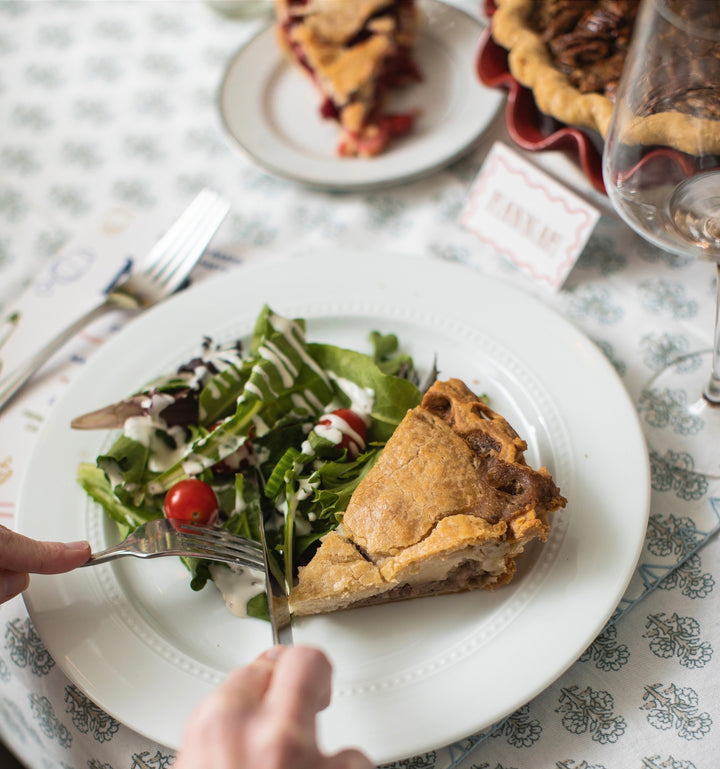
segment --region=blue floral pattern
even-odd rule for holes
[[[617,626],[609,625],[595,640],[591,646],[580,656],[579,662],[591,661],[597,669],[605,671],[617,671],[621,669],[629,662],[630,652],[626,644],[618,643],[617,636]]]
[[[30,620],[21,621],[15,621],[8,624],[5,635],[5,645],[10,651],[10,658],[18,667],[26,667],[38,676],[47,675],[54,666],[55,662],[47,651]]]
[[[613,696],[608,691],[596,691],[589,687],[581,689],[576,685],[561,689],[559,705],[556,711],[562,714],[562,724],[567,731],[577,735],[589,733],[593,741],[601,743],[616,742],[625,733],[627,726],[625,719],[620,715],[615,715],[615,705]]]
[[[68,685],[65,691],[65,698],[66,712],[71,715],[73,725],[80,733],[90,734],[99,742],[105,742],[111,740],[118,731],[120,724],[91,701],[74,685]]]
[[[665,685],[658,683],[646,687],[641,708],[647,712],[647,721],[655,728],[659,730],[675,730],[680,738],[687,740],[701,740],[711,731],[713,720],[707,712],[700,712],[699,698],[697,692],[689,687],[680,687],[673,683]]]
[[[662,612],[647,617],[645,637],[650,639],[649,647],[656,656],[663,658],[677,658],[680,664],[689,668],[702,668],[709,663],[713,655],[713,648],[709,642],[700,640],[700,624],[693,617],[680,617],[675,613],[669,618]]]

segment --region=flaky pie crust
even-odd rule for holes
[[[538,107],[542,112],[566,124],[596,130],[605,138],[613,109],[613,103],[608,97],[597,93],[584,94],[572,86],[566,76],[555,67],[546,45],[539,34],[529,26],[529,20],[534,0],[495,0],[497,8],[492,18],[492,37],[500,45],[508,50],[508,65],[513,76],[523,85],[531,89]]]

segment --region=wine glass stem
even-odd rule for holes
[[[720,406],[720,261],[716,265],[717,290],[716,305],[716,312],[711,375],[703,394],[706,400],[711,404]]]

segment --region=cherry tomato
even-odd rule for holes
[[[340,440],[336,442],[338,446],[347,450],[349,455],[355,457],[365,448],[367,437],[367,425],[363,417],[351,409],[338,409],[322,416],[318,421],[318,425],[329,430],[338,430],[340,434]],[[332,437],[327,433],[325,437]]]
[[[206,483],[198,479],[190,478],[178,482],[167,491],[164,502],[164,511],[167,518],[193,524],[204,525],[214,523],[218,516],[219,508],[217,498],[212,488]]]

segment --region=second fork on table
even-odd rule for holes
[[[175,223],[150,251],[145,259],[115,286],[102,301],[58,333],[34,355],[0,381],[0,412],[12,400],[32,376],[51,356],[88,324],[108,311],[120,308],[131,309],[145,309],[173,294],[182,286],[227,214],[230,204],[218,194],[208,189],[203,189]]]

